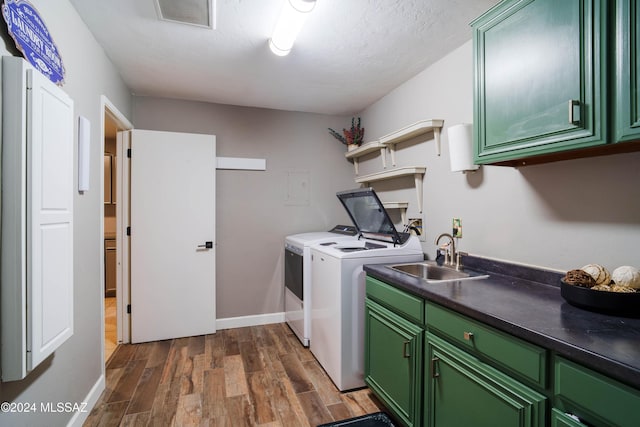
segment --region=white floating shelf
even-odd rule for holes
[[[430,120],[422,120],[407,126],[401,129],[388,134],[380,138],[379,142],[390,147],[389,148],[391,153],[392,165],[396,166],[395,157],[395,145],[399,143],[424,134],[429,132],[433,132],[436,143],[436,152],[439,157],[441,153],[440,146],[440,136],[444,121],[439,119],[432,119]]]
[[[407,209],[409,204],[408,202],[383,202],[383,206],[388,209]]]
[[[397,167],[395,158],[396,144],[409,140],[433,131],[437,154],[440,155],[441,131],[445,120],[439,119],[422,120],[390,133],[376,140],[366,143],[354,150],[349,151],[344,155],[348,159],[353,159],[356,176],[356,183],[367,185],[373,182],[407,176],[414,176],[419,212],[422,213],[423,206],[423,179],[426,171],[426,167],[417,166]],[[359,177],[359,158],[367,154],[380,150],[384,171],[374,173]],[[389,209],[401,209],[404,217],[409,204],[405,202],[390,202],[384,206]],[[391,162],[394,169],[386,170],[386,152],[387,148],[391,154]]]
[[[359,157],[369,153],[386,147],[386,146],[378,141],[372,141],[361,145],[361,146],[356,149],[347,152],[345,155],[346,158],[350,158]]]
[[[426,171],[426,167],[414,166],[407,167],[402,167],[366,175],[355,178],[356,183],[363,184],[384,180],[406,176],[414,176],[415,185],[417,196],[419,213],[422,213],[422,197],[423,177]]]
[[[359,172],[359,162],[358,158],[367,154],[371,153],[375,151],[380,151],[381,157],[382,155],[383,168],[386,168],[386,157],[385,155],[386,145],[381,143],[378,141],[372,141],[362,145],[356,149],[346,152],[344,156],[348,159],[353,159],[356,176]]]
[[[388,170],[365,175],[355,178],[356,183],[366,183],[389,179],[399,177],[417,174],[423,176],[426,170],[426,167],[407,166],[409,167],[404,167],[396,168]]]
[[[401,218],[402,224],[406,224],[407,222],[407,218],[406,214],[408,207],[409,203],[407,202],[382,202],[383,206],[387,209],[399,209],[401,214]]]

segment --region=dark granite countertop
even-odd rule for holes
[[[472,256],[463,258],[463,266],[491,275],[487,279],[441,283],[425,285],[421,279],[391,270],[383,265],[365,265],[364,268],[368,275],[384,281],[406,291],[437,303],[510,334],[551,350],[560,355],[640,390],[640,319],[611,316],[584,310],[569,304],[561,297],[559,283],[562,273],[494,261]]]

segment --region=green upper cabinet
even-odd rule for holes
[[[615,64],[616,99],[615,112],[615,142],[622,142],[640,139],[640,56],[638,50],[640,46],[640,32],[637,27],[640,23],[640,6],[636,0],[616,0],[616,10],[615,19],[616,23]]]
[[[506,0],[490,10],[472,23],[474,40],[474,85],[475,161],[480,164],[510,162],[530,157],[602,145],[607,141],[606,98],[607,64],[606,55],[607,13],[606,0]]]

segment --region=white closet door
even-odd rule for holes
[[[139,130],[133,130],[131,136],[131,303],[131,337],[133,343],[212,333],[216,331],[215,253],[215,179],[216,169],[215,136]]]
[[[27,90],[27,177],[27,305],[30,318],[27,322],[27,369],[31,370],[49,355],[73,334],[73,230],[74,150],[73,101],[58,87],[36,70],[30,69],[27,73],[27,80],[31,90]]]

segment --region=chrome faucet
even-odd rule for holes
[[[454,268],[459,269],[459,259],[456,255],[455,245],[455,241],[452,235],[447,233],[442,233],[435,239],[435,244],[438,245],[441,238],[445,237],[451,240],[447,244],[442,246],[441,248],[445,248],[446,252],[445,253],[445,263],[456,267]],[[447,258],[449,259],[447,262]]]

